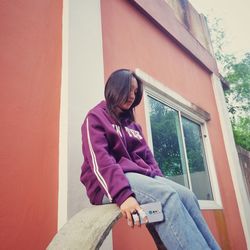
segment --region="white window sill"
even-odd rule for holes
[[[207,200],[200,200],[198,201],[200,206],[201,210],[212,210],[223,209],[223,207],[216,202],[215,201]]]

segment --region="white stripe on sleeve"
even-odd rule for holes
[[[93,150],[90,138],[89,128],[88,117],[87,120],[87,131],[88,143],[91,155],[93,167],[94,167],[94,172],[97,178],[105,190],[110,201],[111,202],[112,202],[112,198],[108,191],[107,183],[106,183],[104,178],[103,177],[100,173],[99,171],[99,167],[96,159],[96,156]]]

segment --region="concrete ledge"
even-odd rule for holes
[[[99,249],[107,235],[108,235],[113,226],[121,216],[120,209],[114,204],[107,204],[109,205],[93,206],[84,209],[71,218],[59,231],[55,236],[47,248],[49,250],[75,250],[82,249],[86,250]]]

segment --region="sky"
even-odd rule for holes
[[[226,53],[234,54],[237,58],[241,58],[245,53],[250,52],[250,0],[190,0],[189,1],[198,12],[203,14],[208,15],[213,18],[214,17],[222,19],[222,24],[225,34],[225,41],[226,39],[225,48]]]

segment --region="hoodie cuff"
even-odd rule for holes
[[[164,177],[163,173],[162,173],[159,169],[157,175],[158,173],[158,176]]]
[[[120,207],[123,202],[128,198],[131,197],[129,196],[135,197],[135,195],[132,191],[131,189],[126,189],[122,191],[118,194],[118,195],[114,200],[116,204]]]

